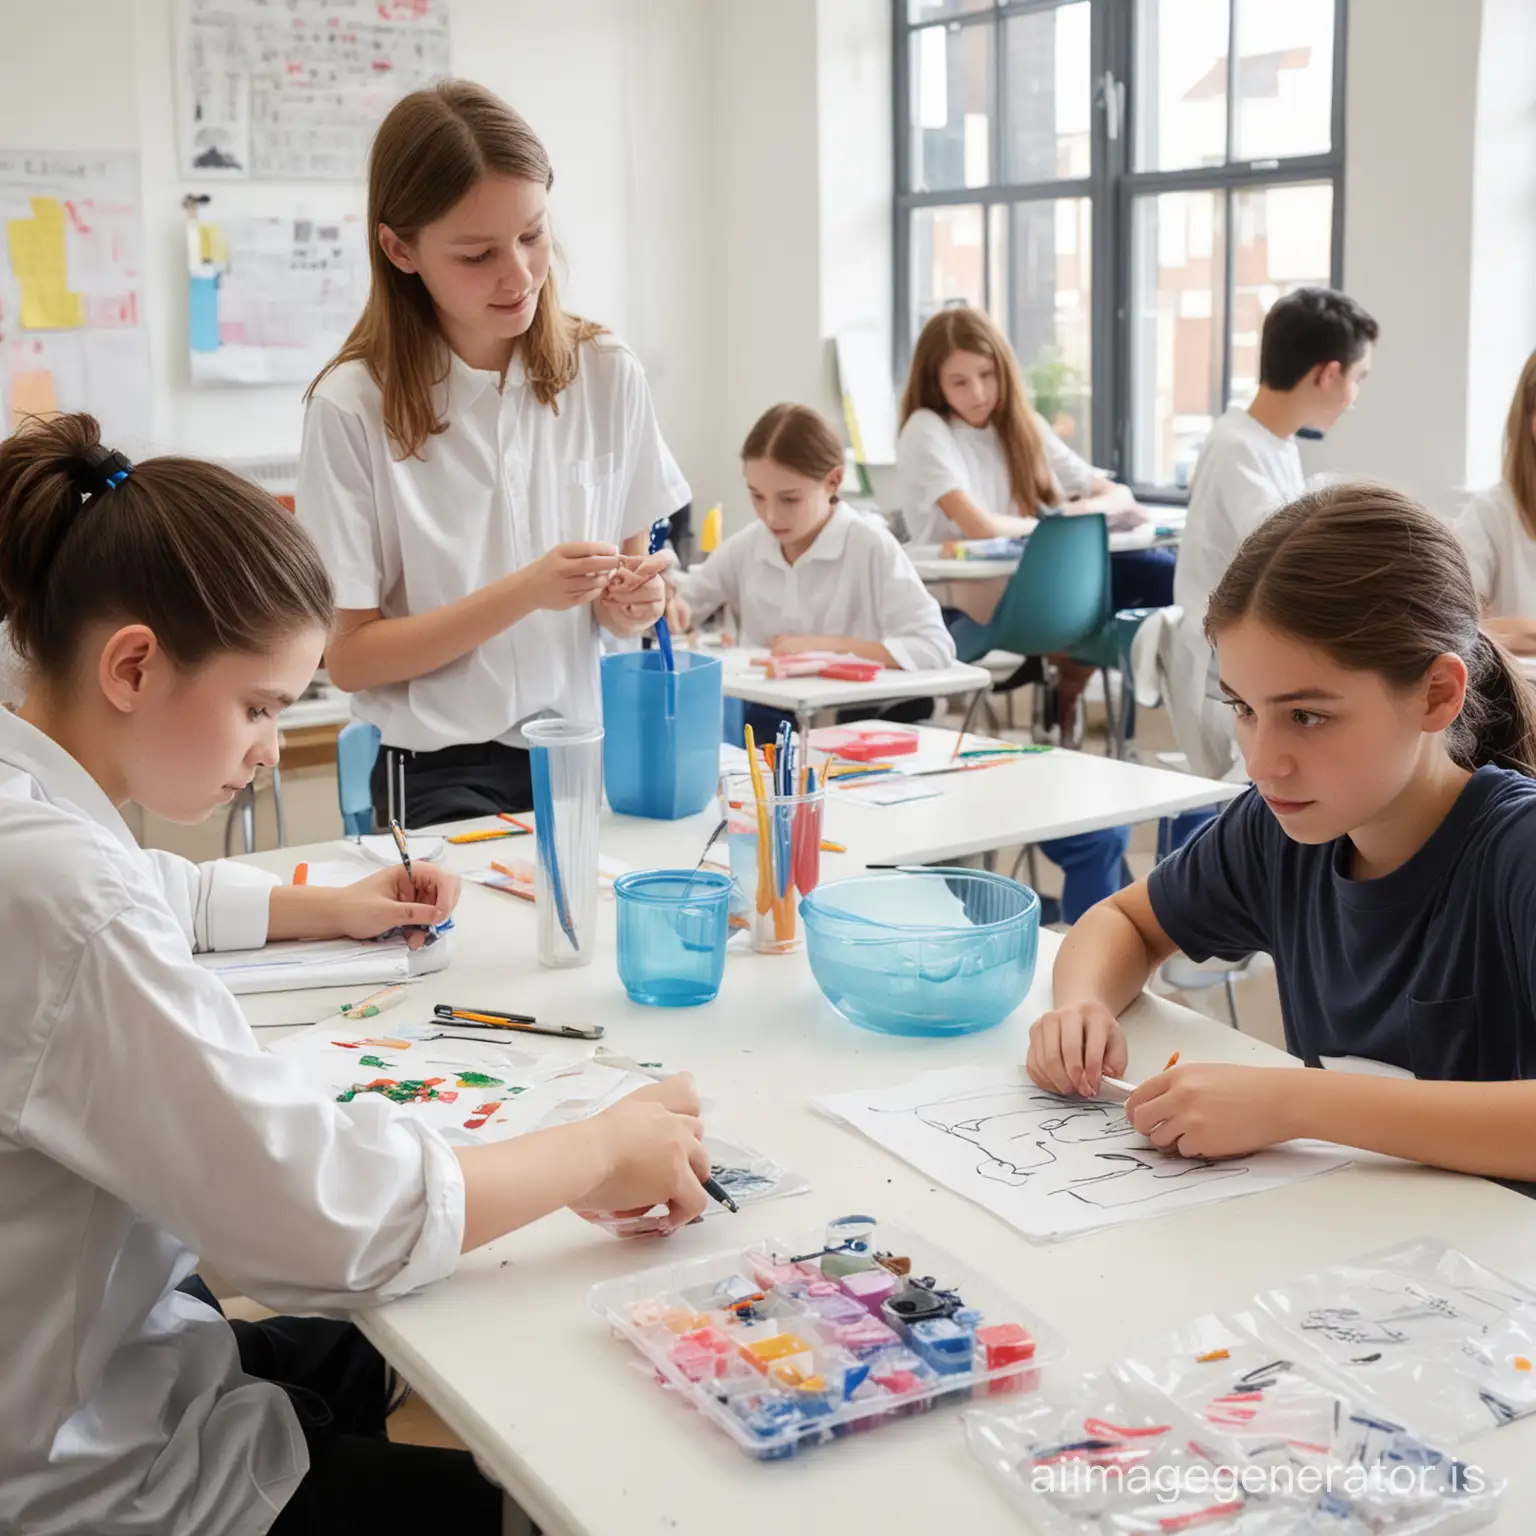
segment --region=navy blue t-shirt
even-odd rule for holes
[[[1358,1056],[1397,1066],[1425,1079],[1494,1081],[1536,1077],[1536,781],[1515,772],[1485,765],[1472,776],[1443,822],[1411,860],[1382,878],[1349,879],[1352,846],[1348,838],[1313,846],[1292,841],[1256,790],[1231,803],[1218,820],[1153,870],[1148,884],[1151,903],[1164,932],[1193,960],[1236,959],[1257,950],[1274,957],[1288,1049],[1314,1067],[1322,1056]]]

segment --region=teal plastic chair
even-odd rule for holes
[[[336,744],[339,803],[344,833],[359,837],[372,831],[373,809],[370,783],[372,771],[380,749],[381,734],[376,726],[362,721],[352,721],[339,732]]]

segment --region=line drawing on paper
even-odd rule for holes
[[[925,1126],[977,1148],[983,1154],[975,1169],[980,1178],[1043,1195],[1063,1196],[1094,1208],[1113,1209],[1159,1201],[1207,1184],[1246,1177],[1250,1170],[1243,1160],[1190,1159],[1152,1147],[1125,1117],[1123,1105],[1105,1099],[1067,1100],[1046,1091],[1013,1085],[963,1090],[900,1110],[869,1106],[871,1113],[909,1115]]]

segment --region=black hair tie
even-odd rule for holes
[[[77,490],[84,496],[95,496],[103,494],[119,485],[132,472],[133,464],[121,453],[97,443],[77,460],[71,479]]]

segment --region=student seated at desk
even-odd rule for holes
[[[1126,1104],[1130,1121],[1157,1146],[1191,1157],[1233,1156],[1298,1137],[1322,1139],[1479,1175],[1536,1179],[1536,1036],[1536,699],[1506,652],[1479,630],[1479,600],[1452,528],[1405,496],[1377,486],[1344,483],[1317,491],[1274,515],[1246,540],[1215,590],[1205,618],[1253,788],[1143,880],[1093,910],[1063,943],[1054,971],[1055,1008],[1032,1027],[1027,1068],[1035,1082],[1064,1094],[1094,1094],[1104,1073],[1123,1078],[1129,1057],[1118,1014],[1135,1000],[1156,966],[1179,949],[1196,961],[1266,951],[1274,957],[1287,1046],[1306,1070],[1187,1063],[1143,1081]]]
[[[1057,509],[1070,513],[1097,511],[1142,519],[1130,492],[1073,452],[1032,408],[1014,353],[1003,333],[983,311],[958,308],[941,310],[928,321],[918,339],[901,402],[897,458],[905,514],[915,545],[963,539],[1026,536],[1039,516]],[[1145,549],[1111,556],[1112,608],[1166,607],[1172,600],[1174,554],[1167,549]],[[1065,745],[1076,739],[1079,700],[1094,671],[1058,656],[1057,716]],[[962,583],[954,595],[961,609],[947,616],[953,626],[989,620],[1007,581]]]
[[[1201,450],[1192,476],[1187,517],[1173,583],[1173,600],[1183,609],[1168,685],[1168,705],[1177,743],[1195,773],[1214,779],[1228,778],[1239,760],[1230,712],[1211,688],[1212,653],[1203,628],[1207,603],[1241,544],[1265,519],[1303,494],[1306,485],[1295,436],[1303,427],[1326,432],[1351,408],[1370,369],[1377,324],[1352,298],[1332,290],[1309,286],[1280,298],[1266,314],[1261,335],[1259,389],[1250,406],[1231,405],[1214,425]]]
[[[1536,356],[1534,352],[1524,366],[1511,406],[1506,427],[1502,480],[1468,506],[1456,525],[1484,610],[1484,629],[1517,654],[1536,655]]]
[[[237,1324],[183,1289],[199,1255],[260,1302],[339,1315],[375,1306],[451,1273],[463,1252],[564,1206],[623,1211],[666,1200],[677,1223],[701,1212],[708,1169],[692,1087],[671,1081],[584,1122],[461,1151],[375,1094],[343,1104],[316,1093],[287,1058],[261,1050],[234,997],[193,953],[300,937],[363,937],[445,919],[458,897],[458,879],[428,865],[383,870],[343,890],[290,887],[229,861],[200,866],[137,847],[117,808],[130,799],[176,822],[199,821],[277,760],[277,713],[310,683],[332,618],[331,588],[318,555],[294,519],[255,486],[218,467],[173,457],[132,465],[102,447],[94,420],[76,414],[24,429],[0,446],[0,613],[28,671],[21,711],[0,714],[0,1318],[0,1531],[325,1536],[502,1530],[502,1498],[465,1452],[391,1444],[385,1436],[388,1371],[352,1324],[310,1316]]]
[[[694,617],[706,618],[720,608],[730,608],[739,619],[739,644],[783,655],[828,650],[855,655],[897,670],[941,669],[955,663],[955,646],[936,602],[889,531],[879,522],[839,504],[839,492],[844,472],[844,448],[820,414],[802,405],[780,404],[767,411],[751,430],[742,448],[743,469],[757,521],[732,535],[702,563],[674,577],[673,617],[682,633]],[[771,740],[783,713],[766,706],[750,705],[745,718],[759,740]],[[915,721],[931,717],[933,700],[907,699],[883,711],[883,717]],[[849,717],[868,717],[866,709]]]

